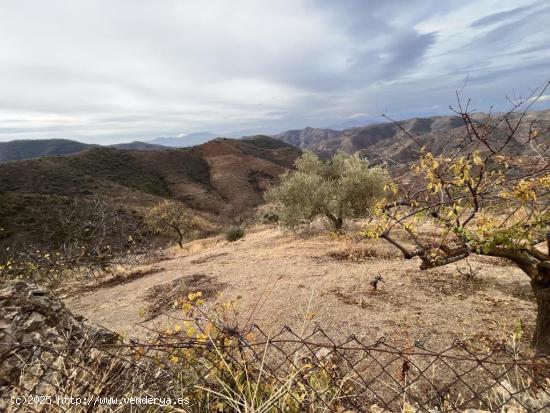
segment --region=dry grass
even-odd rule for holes
[[[202,293],[202,297],[207,300],[212,298],[225,287],[223,284],[217,282],[212,277],[202,274],[193,274],[193,275],[176,279],[171,282],[154,286],[148,289],[145,294],[145,299],[147,303],[142,310],[145,321],[150,320],[174,308],[175,303],[185,300],[189,293],[200,291]]]
[[[106,288],[129,283],[143,277],[161,272],[166,269],[163,267],[151,267],[146,269],[139,269],[132,271],[117,271],[113,273],[109,278],[102,279],[95,284],[93,288]]]
[[[368,244],[364,243],[359,244],[349,241],[345,241],[341,246],[328,252],[327,255],[336,260],[359,262],[376,259],[394,259],[400,257],[396,251],[392,251],[378,244],[372,243]]]
[[[209,254],[205,255],[198,258],[194,259],[191,260],[191,264],[201,264],[218,258],[223,256],[227,256],[229,254],[226,252],[221,252],[223,253]]]

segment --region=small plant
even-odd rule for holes
[[[279,219],[279,215],[273,212],[267,212],[263,215],[262,219],[262,223],[267,224],[269,224],[278,223],[280,218]]]
[[[377,275],[370,283],[374,291],[378,291],[378,284],[381,282],[383,282],[383,278],[381,275]]]
[[[245,236],[245,232],[244,228],[237,226],[231,226],[226,232],[225,236],[227,241],[232,242],[236,241],[241,238]]]
[[[468,266],[464,267],[457,268],[457,272],[461,275],[468,281],[472,281],[476,279],[481,269],[480,267],[473,267],[470,261],[469,260],[465,260],[467,265]]]

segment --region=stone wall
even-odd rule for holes
[[[24,377],[23,370],[35,366],[40,369],[39,373],[44,374],[49,364],[53,365],[60,360],[60,354],[73,354],[83,351],[77,348],[86,345],[114,344],[119,341],[119,336],[112,332],[89,325],[83,322],[83,318],[72,314],[61,301],[43,289],[35,285],[22,282],[11,282],[1,284],[0,289],[0,401],[0,412],[7,406],[2,406],[14,385],[24,385],[21,381]],[[33,387],[35,391],[40,392],[40,384],[45,385],[34,379]]]

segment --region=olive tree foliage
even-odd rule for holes
[[[181,202],[170,200],[163,200],[148,210],[145,216],[145,222],[153,231],[160,234],[165,233],[172,234],[176,239],[180,248],[183,248],[183,242],[186,238],[190,238],[193,234],[201,229],[201,220]]]
[[[363,159],[358,155],[350,156],[339,152],[332,159],[325,161],[321,160],[313,152],[305,152],[295,163],[295,169],[282,175],[280,185],[270,189],[266,195],[267,200],[274,201],[280,205],[280,218],[283,225],[293,227],[310,222],[319,216],[326,218],[334,229],[338,230],[342,228],[345,219],[364,216],[368,215],[369,209],[384,196],[385,186],[388,181],[388,174],[380,167],[370,167],[368,161]]]
[[[527,98],[514,101],[511,111],[482,116],[472,114],[468,103],[463,104],[460,99],[456,112],[464,122],[463,132],[453,149],[439,153],[430,153],[416,137],[403,130],[418,152],[418,159],[400,170],[409,171],[391,184],[394,197],[378,204],[371,221],[365,229],[365,236],[382,238],[398,248],[406,259],[420,257],[420,269],[428,269],[456,262],[474,254],[505,258],[511,261],[528,276],[537,299],[538,310],[533,345],[540,352],[550,354],[550,240],[548,246],[543,245],[550,220],[550,126],[548,120],[538,121],[529,116],[528,109],[547,88],[548,84]],[[437,229],[429,236],[423,235],[416,230],[426,222]]]

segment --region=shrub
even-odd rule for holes
[[[233,242],[243,237],[244,237],[245,231],[242,227],[235,226],[231,226],[226,232],[226,240],[232,242]]]

